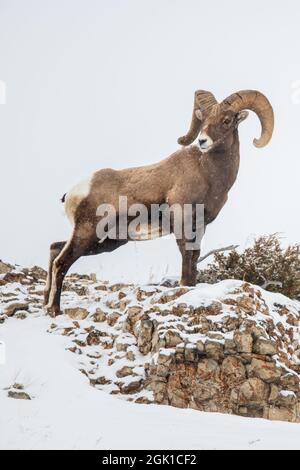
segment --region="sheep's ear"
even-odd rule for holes
[[[201,121],[203,120],[203,114],[201,110],[199,109],[198,108],[195,112],[195,114],[198,120]]]
[[[250,112],[242,110],[244,111],[240,111],[237,115],[237,123],[239,124],[245,120],[249,115],[249,113]]]

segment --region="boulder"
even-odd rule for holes
[[[257,354],[263,355],[267,355],[272,356],[277,354],[277,346],[275,342],[260,337],[255,342],[253,351]]]
[[[5,314],[8,318],[9,317],[13,316],[16,312],[21,311],[25,311],[27,312],[29,308],[29,304],[28,303],[20,302],[14,302],[7,305],[4,310],[4,316]]]
[[[253,358],[251,363],[248,367],[248,373],[250,377],[256,377],[262,380],[267,383],[278,383],[280,379],[281,375],[281,370],[277,367],[275,363],[270,362],[266,362],[259,359]]]
[[[4,263],[1,259],[0,261],[0,275],[9,273],[10,272],[15,268],[11,265],[7,263]]]
[[[66,308],[64,311],[65,315],[74,320],[84,320],[88,317],[89,313],[87,309],[77,307],[75,308]]]
[[[236,348],[237,352],[242,353],[250,353],[252,352],[253,340],[252,335],[248,333],[239,331],[234,332],[234,336],[233,340],[236,346]]]
[[[237,390],[237,396],[238,404],[241,405],[263,406],[263,404],[267,399],[269,395],[269,386],[261,380],[257,378],[250,378],[241,385]]]
[[[225,358],[222,364],[221,370],[223,381],[227,383],[233,384],[237,382],[239,382],[245,379],[246,377],[246,369],[241,360],[237,357],[233,356],[228,356],[230,357]]]
[[[119,378],[127,377],[128,376],[133,374],[133,369],[131,367],[125,366],[124,367],[116,372],[116,376]]]

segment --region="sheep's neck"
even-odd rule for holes
[[[213,187],[220,193],[220,189],[224,189],[224,192],[228,192],[236,180],[239,169],[240,158],[239,149],[239,140],[238,131],[236,130],[230,137],[211,152],[202,155],[202,164],[205,169],[206,170]]]

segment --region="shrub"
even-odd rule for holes
[[[214,283],[227,279],[234,279],[243,280],[262,287],[269,291],[281,293],[291,298],[300,299],[300,245],[291,245],[284,249],[281,245],[280,240],[277,234],[273,234],[268,236],[262,236],[256,239],[253,245],[240,254],[234,249],[227,253],[221,252],[215,253],[213,262],[204,269],[199,271],[198,278],[198,282]]]

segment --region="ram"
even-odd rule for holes
[[[274,126],[274,115],[272,107],[267,98],[260,91],[244,90],[233,94],[219,104],[211,92],[196,91],[191,124],[188,133],[178,141],[183,147],[167,158],[153,165],[121,170],[103,169],[94,173],[89,180],[78,185],[64,196],[65,210],[74,227],[69,241],[51,244],[48,276],[44,299],[47,312],[53,317],[60,313],[60,299],[63,280],[71,265],[82,256],[92,255],[113,251],[129,241],[119,238],[108,238],[100,241],[97,235],[97,227],[99,220],[97,209],[103,203],[118,207],[120,195],[127,198],[128,206],[139,203],[149,207],[155,204],[178,205],[182,207],[188,203],[194,207],[198,204],[204,205],[204,225],[211,223],[217,216],[227,200],[229,191],[236,179],[240,161],[238,125],[249,116],[247,110],[251,110],[257,114],[260,120],[262,129],[260,138],[254,140],[255,147],[264,147],[271,139]],[[177,237],[176,240],[182,256],[182,267],[181,284],[192,286],[196,284],[197,264],[200,253],[200,244],[193,250],[187,249],[186,239]],[[199,137],[196,145],[190,145]]]

